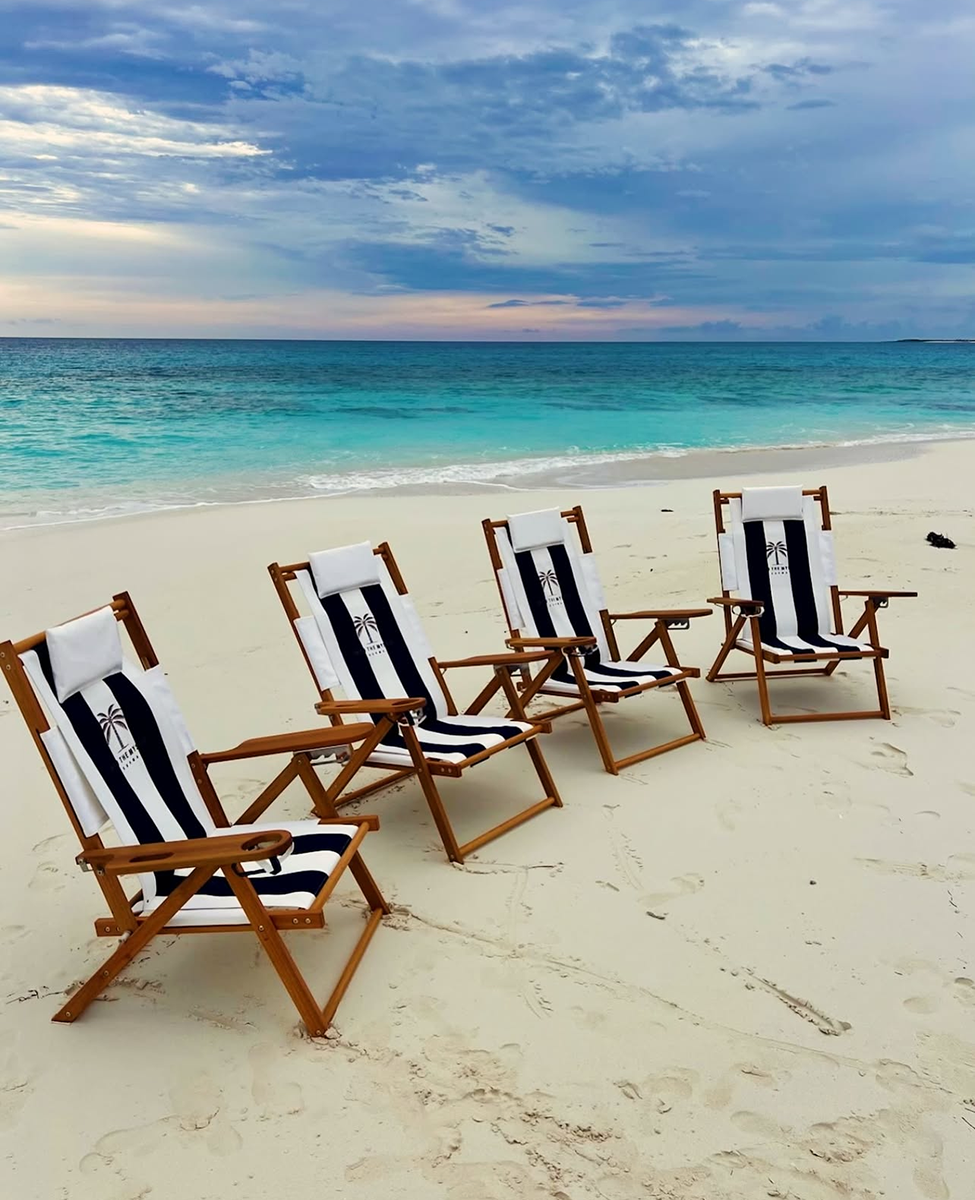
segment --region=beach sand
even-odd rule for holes
[[[542,744],[566,802],[483,849],[461,867],[448,865],[415,783],[365,802],[383,827],[366,841],[366,859],[396,910],[376,935],[326,1041],[310,1041],[254,938],[161,938],[75,1026],[49,1023],[64,991],[112,951],[91,925],[104,912],[96,885],[75,867],[76,842],[11,698],[0,692],[5,852],[0,881],[0,1180],[15,1200],[337,1196],[354,1200],[500,1200],[515,1197],[681,1200],[970,1198],[975,1160],[974,763],[964,732],[975,716],[973,442],[932,445],[899,460],[852,464],[723,459],[720,476],[606,490],[352,498],[207,509],[4,533],[0,634],[20,637],[106,601],[115,590],[130,589],[199,744],[210,751],[259,734],[314,726],[313,691],[264,566],[367,537],[391,542],[438,654],[447,659],[501,648],[504,629],[478,521],[483,517],[583,500],[612,608],[697,605],[718,590],[710,496],[714,485],[778,482],[830,485],[843,584],[919,590],[880,615],[894,720],[761,727],[754,684],[691,684],[710,739],[608,777],[580,718],[566,717]],[[501,819],[536,794],[524,754],[510,753],[443,789],[461,836]],[[321,995],[362,921],[351,884],[332,903],[332,930],[289,939]],[[678,697],[662,693],[625,703],[606,717],[619,755],[683,728]],[[830,679],[777,684],[775,697],[795,709],[872,705],[870,667],[853,664]],[[268,760],[216,770],[228,808],[237,812],[275,768]],[[683,660],[707,669],[722,639],[718,614],[675,636]],[[288,792],[268,818],[306,815],[302,793]],[[955,538],[955,552],[932,550],[923,540],[931,528]],[[472,698],[484,677],[456,675],[458,697]]]

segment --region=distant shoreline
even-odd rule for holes
[[[895,340],[895,344],[919,343],[942,344],[975,344],[975,338],[904,338]]]

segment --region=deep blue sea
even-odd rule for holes
[[[975,344],[820,343],[422,343],[297,341],[0,339],[0,526],[97,516],[171,505],[336,493],[401,484],[484,483],[547,468],[571,473],[573,465],[655,452],[679,454],[696,449],[935,438],[975,434]]]

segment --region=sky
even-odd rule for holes
[[[0,3],[0,336],[171,336],[617,340],[881,339],[906,336],[975,336],[975,9],[968,0],[528,0],[510,5],[501,0],[32,0]]]

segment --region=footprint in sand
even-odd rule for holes
[[[937,975],[941,983],[941,992],[916,995],[903,1001],[903,1007],[909,1011],[921,1015],[927,1015],[941,1009],[945,1000],[952,1000],[966,1007],[975,1007],[975,981],[966,976],[951,977],[940,972],[936,968],[932,968],[931,973]]]
[[[664,892],[647,894],[641,898],[641,903],[651,909],[656,909],[670,901],[680,897],[695,894],[703,888],[705,882],[703,877],[695,874],[688,874],[676,877],[670,881],[672,886],[670,890]]]
[[[975,981],[967,977],[957,977],[952,982],[949,989],[955,1000],[968,1007],[975,1007]]]
[[[774,1089],[781,1083],[787,1082],[791,1076],[788,1072],[780,1071],[774,1074],[752,1063],[743,1063],[735,1066],[703,1094],[704,1106],[715,1111],[726,1108],[730,1103],[733,1095],[739,1086],[757,1086],[764,1089]]]
[[[197,1130],[207,1128],[221,1109],[221,1097],[219,1089],[211,1078],[204,1074],[187,1083],[182,1084],[170,1090],[170,1097],[174,1114],[183,1130]]]
[[[809,1154],[823,1162],[834,1164],[842,1164],[854,1162],[876,1147],[883,1139],[883,1135],[872,1129],[869,1122],[851,1116],[834,1122],[818,1123],[810,1126],[805,1146]]]
[[[32,847],[32,852],[39,854],[48,852],[56,846],[60,845],[68,838],[69,834],[57,834],[41,840]]]
[[[946,865],[947,871],[960,880],[975,880],[975,854],[963,853],[949,856]]]
[[[744,1110],[733,1113],[730,1118],[732,1124],[742,1132],[760,1137],[764,1139],[769,1138],[779,1141],[788,1142],[792,1140],[791,1133],[787,1128],[770,1118],[754,1112]]]
[[[0,1045],[0,1128],[11,1127],[34,1091],[30,1072],[13,1048],[14,1040],[13,1035],[8,1035]]]
[[[28,885],[31,890],[50,891],[58,891],[64,887],[63,877],[57,864],[50,862],[45,862],[38,865]]]
[[[845,814],[851,811],[853,804],[851,797],[847,794],[837,792],[836,790],[823,788],[819,796],[815,797],[814,802],[819,806],[837,812]]]
[[[717,808],[717,815],[720,823],[726,830],[731,831],[736,830],[742,811],[742,806],[737,800],[728,800],[721,803]]]
[[[961,714],[958,710],[927,709],[914,707],[898,706],[894,709],[895,715],[920,716],[928,719],[943,728],[954,728],[957,719]]]
[[[698,1077],[694,1071],[682,1069],[658,1076],[648,1076],[640,1086],[643,1099],[647,1100],[660,1112],[664,1112],[683,1101],[689,1100],[693,1096]]]
[[[875,1081],[888,1091],[895,1092],[908,1091],[912,1092],[928,1087],[925,1081],[915,1069],[903,1063],[893,1060],[878,1060],[875,1066]]]
[[[609,826],[610,848],[617,868],[619,880],[633,890],[639,890],[642,880],[643,862],[634,849],[628,837],[624,834],[611,822]]]
[[[856,858],[855,861],[879,873],[894,876],[905,876],[951,884],[975,879],[975,855],[962,854],[950,856],[945,865],[924,863],[900,862],[868,858]]]
[[[937,1011],[940,1007],[940,1001],[936,996],[930,995],[922,995],[907,998],[903,1002],[903,1007],[910,1012],[920,1015],[927,1015]]]
[[[251,1089],[254,1101],[271,1115],[289,1115],[303,1112],[305,1107],[302,1089],[298,1083],[282,1077],[288,1071],[289,1057],[281,1054],[280,1048],[267,1042],[251,1048],[248,1056],[252,1072],[252,1082]]]
[[[871,757],[875,760],[871,765],[876,766],[890,773],[904,777],[913,777],[914,773],[909,767],[907,755],[904,751],[890,743],[884,742],[871,752]]]

